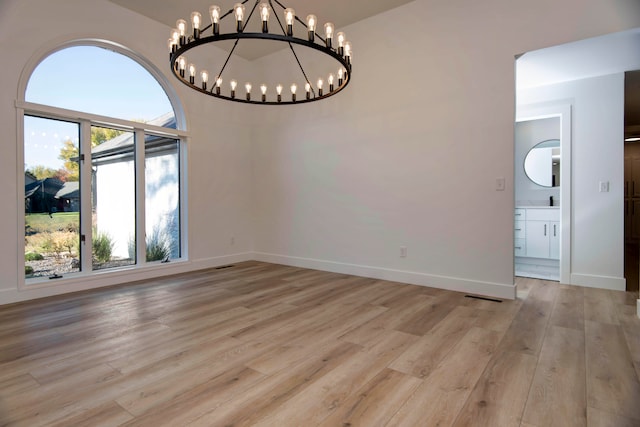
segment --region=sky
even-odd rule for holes
[[[79,125],[75,123],[25,116],[24,135],[25,139],[24,150],[25,170],[33,168],[34,166],[41,165],[57,170],[63,167],[63,161],[58,158],[64,141],[71,140],[77,146],[79,142]]]
[[[46,58],[36,67],[28,83],[25,97],[26,101],[123,119],[149,121],[171,111],[172,107],[165,93],[153,76],[135,61],[123,55],[101,47],[89,46],[76,46],[57,51]],[[26,117],[24,133],[25,137],[25,168],[42,165],[56,169],[61,168],[62,162],[58,157],[63,142],[69,138],[78,143],[78,125],[54,120]]]

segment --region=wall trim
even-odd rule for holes
[[[0,289],[0,305],[9,304],[53,296],[113,286],[138,281],[218,267],[229,264],[253,260],[254,258],[251,252],[240,253],[191,261],[177,261],[170,263],[153,265],[147,268],[125,269],[95,273],[90,276],[81,274],[71,277],[54,281],[45,281],[24,285],[24,287],[8,289]]]
[[[571,273],[571,284],[586,287],[606,289],[610,290],[625,291],[626,289],[626,282],[625,278],[582,274]]]
[[[405,283],[454,291],[505,299],[516,299],[516,284],[505,284],[486,282],[453,277],[433,275],[423,273],[344,263],[332,261],[298,257],[259,252],[254,252],[254,259],[258,261],[319,270]]]

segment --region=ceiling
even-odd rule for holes
[[[303,19],[311,13],[317,16],[319,23],[332,22],[338,31],[348,25],[397,7],[410,2],[414,0],[282,0],[282,4],[295,9],[297,15]],[[230,10],[240,0],[108,0],[114,3],[167,25],[171,28],[175,27],[176,20],[180,18],[189,21],[191,12],[196,11],[201,13],[206,24],[209,24],[208,14],[209,8],[212,4],[217,4],[223,12]],[[280,44],[253,44],[247,43],[242,46],[239,45],[235,53],[249,60],[253,60],[281,49]],[[247,10],[254,6],[253,0],[246,3]],[[254,15],[250,22],[257,20]]]
[[[640,70],[640,28],[601,36],[529,52],[519,57],[516,63],[517,88],[522,89],[600,76],[625,72],[625,137],[640,135],[640,73],[631,71]]]

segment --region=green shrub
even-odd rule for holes
[[[25,276],[28,276],[33,275],[34,271],[33,267],[27,265],[26,267],[25,265]]]
[[[77,222],[69,222],[64,226],[64,230],[67,231],[75,233],[79,233],[79,223]]]
[[[42,252],[53,252],[59,258],[65,250],[72,254],[74,248],[78,237],[77,233],[58,231],[51,233],[41,233],[45,239],[41,244]]]
[[[170,246],[166,238],[160,230],[156,228],[147,239],[146,244],[146,260],[147,262],[163,260],[170,257],[171,251]]]
[[[27,252],[29,253],[25,253],[25,261],[39,261],[44,259],[43,255],[39,254],[41,253],[33,252]]]
[[[111,237],[106,233],[99,232],[96,230],[94,230],[93,235],[93,240],[92,253],[93,257],[96,261],[104,263],[110,261],[111,259],[114,243]]]

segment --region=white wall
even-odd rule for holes
[[[551,139],[560,139],[560,118],[545,118],[547,119],[531,120],[516,123],[515,130],[515,194],[516,206],[539,205],[549,205],[549,197],[553,195],[554,201],[554,205],[560,205],[560,192],[559,188],[550,188],[541,186],[536,184],[529,179],[524,169],[524,165],[525,159],[530,149],[540,142]],[[550,162],[547,167],[551,168]]]
[[[245,127],[247,119],[243,108],[199,95],[182,85],[170,74],[166,44],[169,28],[104,0],[61,0],[54,2],[43,0],[3,0],[0,4],[0,47],[4,54],[2,77],[0,81],[0,126],[3,130],[3,139],[0,148],[0,178],[6,188],[0,224],[0,254],[0,304],[143,278],[249,259],[252,248],[250,130]],[[148,60],[166,79],[172,91],[177,93],[184,106],[190,138],[188,144],[188,213],[189,233],[186,237],[190,262],[165,264],[152,270],[103,274],[93,279],[69,279],[54,286],[19,288],[21,282],[20,241],[24,239],[24,231],[19,229],[19,207],[23,202],[23,192],[15,184],[23,170],[22,165],[16,164],[18,141],[15,101],[18,97],[18,84],[24,68],[56,46],[70,40],[88,37],[116,42],[132,50]]]
[[[635,0],[583,0],[519,2],[500,0],[461,3],[442,0],[419,0],[345,28],[354,46],[354,79],[347,91],[322,103],[268,110],[220,102],[191,92],[168,75],[166,45],[168,28],[102,0],[6,0],[0,3],[0,47],[5,55],[0,90],[0,120],[5,138],[0,150],[0,176],[6,200],[1,223],[0,303],[107,284],[102,278],[19,293],[18,250],[23,230],[16,230],[22,194],[14,184],[23,167],[16,164],[16,112],[14,104],[20,73],[32,57],[57,41],[90,36],[114,40],[140,53],[161,70],[182,100],[192,135],[189,146],[189,267],[196,268],[246,256],[338,270],[513,298],[513,190],[514,54],[630,28],[640,23],[640,4]],[[506,177],[506,192],[495,191],[495,178]],[[408,247],[407,259],[398,257],[400,245]],[[117,280],[132,280],[143,276],[128,273]],[[596,264],[591,269],[606,272],[607,265]],[[172,272],[182,267],[174,265],[166,267]],[[250,254],[254,236],[256,253]]]
[[[102,164],[98,166],[94,175],[96,190],[96,206],[93,221],[95,221],[96,231],[107,235],[113,240],[112,256],[125,259],[129,257],[129,242],[135,239],[136,222],[135,213],[135,169],[134,160]]]
[[[640,3],[629,1],[512,2],[500,0],[466,3],[419,0],[345,28],[354,46],[354,80],[348,89],[331,100],[266,116],[253,143],[256,211],[256,252],[260,259],[502,296],[513,296],[513,264],[514,54],[628,28],[640,22]],[[611,275],[610,266],[598,261],[589,271]],[[497,177],[506,177],[506,192],[495,191]],[[407,246],[408,257],[400,258],[400,246]]]
[[[625,290],[624,273],[623,175],[624,167],[623,155],[624,123],[624,73],[610,75],[550,85],[519,91],[517,98],[519,106],[536,105],[571,105],[572,113],[572,175],[571,186],[572,202],[571,283],[590,286],[606,287]],[[610,191],[605,193],[598,192],[600,181],[609,182]]]

